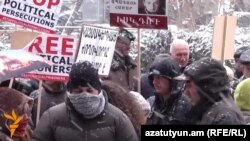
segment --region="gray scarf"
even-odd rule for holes
[[[76,111],[83,115],[85,118],[90,119],[95,117],[99,115],[104,109],[105,103],[105,99],[102,91],[98,94],[100,95],[95,95],[85,92],[78,94],[68,94],[68,97],[69,99]]]

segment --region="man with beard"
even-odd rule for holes
[[[190,98],[192,105],[191,111],[189,112],[189,116],[190,124],[201,124],[212,125],[221,124],[219,125],[228,124],[245,124],[244,119],[242,114],[239,109],[234,102],[232,97],[230,93],[230,88],[227,74],[223,64],[216,60],[211,58],[203,58],[188,66],[183,72],[185,73],[174,79],[181,80],[185,80],[186,84],[185,85],[185,94]]]
[[[59,105],[53,107],[46,111],[42,116],[34,132],[33,141],[81,141],[83,140],[88,141],[138,141],[137,135],[131,122],[127,116],[120,110],[109,103],[108,102],[105,91],[102,90],[102,86],[99,77],[97,68],[96,70],[91,63],[87,61],[83,62],[80,62],[72,65],[72,68],[69,74],[69,80],[67,84],[67,88],[68,94],[65,102]]]

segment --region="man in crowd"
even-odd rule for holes
[[[172,43],[170,47],[170,53],[173,60],[176,61],[176,62],[179,66],[181,68],[181,72],[183,72],[186,66],[187,66],[189,62],[189,58],[190,54],[189,47],[188,43],[184,40],[180,39],[175,39]]]
[[[181,80],[186,80],[185,93],[190,99],[192,106],[191,110],[189,113],[189,118],[190,124],[209,124],[213,125],[218,124],[245,124],[243,116],[239,109],[234,102],[232,98],[226,71],[222,63],[214,59],[210,58],[203,58],[195,62],[190,65],[185,69],[184,74],[174,79]]]
[[[250,49],[249,49],[245,51],[244,51],[240,57],[240,59],[239,60],[242,65],[242,71],[244,78],[242,79],[249,78],[250,78]]]
[[[133,34],[127,30],[125,29],[121,29],[119,35],[117,39],[115,50],[110,71],[109,76],[102,79],[111,80],[120,85],[124,88],[133,91],[137,91],[138,89],[138,82],[139,78],[137,65],[135,63],[129,55],[129,54],[131,47],[131,42],[135,40],[135,38]]]
[[[145,72],[147,73],[141,74],[141,92],[142,96],[146,99],[150,98],[149,97],[154,95],[154,89],[152,85],[151,85],[149,80],[148,77],[150,74],[150,72]],[[153,62],[154,63],[158,61],[159,59],[164,58],[170,57],[170,55],[168,54],[160,54],[156,56]]]
[[[176,62],[171,59],[170,57],[165,57],[167,58],[160,58],[152,64],[150,73],[149,78],[150,82],[153,86],[155,90],[154,96],[150,97],[148,100],[151,106],[151,112],[148,118],[147,123],[147,124],[152,125],[158,124],[159,125],[181,124],[185,124],[187,119],[186,120],[186,115],[190,109],[191,105],[188,100],[186,96],[182,94],[181,87],[178,82],[173,79],[177,76],[181,74],[180,69],[176,63]]]
[[[40,118],[45,111],[51,107],[52,107],[59,104],[64,102],[66,95],[66,87],[65,82],[44,80],[42,85],[41,94],[41,101],[39,117]],[[34,100],[34,105],[32,111],[32,119],[34,126],[34,128],[37,122],[37,112],[38,102],[39,90],[34,90],[30,95]]]
[[[244,61],[241,64],[240,57],[242,58],[244,57],[241,57],[242,54],[249,49],[250,49],[249,47],[240,47],[242,48],[238,48],[234,54],[235,66],[234,80],[231,82],[231,86],[234,91],[235,89],[240,82],[242,81],[246,78],[243,74],[243,69],[246,64],[247,66],[247,61],[242,60]]]
[[[234,54],[235,66],[235,77],[236,79],[240,79],[243,75],[242,70],[242,65],[239,60],[242,53],[247,50],[250,49],[249,47],[240,47],[242,48],[238,48]]]
[[[36,141],[83,141],[81,140],[92,141],[138,141],[137,135],[131,122],[127,116],[120,110],[114,106],[109,103],[105,92],[102,88],[97,69],[95,69],[91,63],[87,61],[83,62],[80,62],[72,65],[72,68],[69,74],[69,80],[67,84],[67,88],[68,94],[65,102],[51,108],[44,113],[41,118],[34,132],[33,140]]]

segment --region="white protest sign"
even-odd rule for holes
[[[41,34],[30,44],[26,47],[23,49],[36,54],[37,54],[54,63],[54,65],[53,66],[41,68],[33,72],[25,74],[21,77],[30,78],[36,78],[44,80],[63,81],[67,82],[68,78],[68,73],[70,72],[72,64],[74,63],[77,47],[77,39],[73,37],[56,35],[46,34]]]
[[[62,4],[62,0],[3,0],[1,5],[0,8],[0,19],[4,21],[6,21],[20,25],[36,30],[48,33],[53,33],[55,32],[55,28],[61,9]]]
[[[139,2],[138,0],[124,0],[123,2],[116,0],[112,0],[110,4],[110,10],[114,13],[132,14],[138,14]]]
[[[84,27],[81,40],[76,62],[83,61],[88,61],[92,63],[98,70],[99,75],[108,76],[112,61],[115,48],[116,41],[118,36],[118,32],[117,30],[102,28],[90,26],[84,26]]]

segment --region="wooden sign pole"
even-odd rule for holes
[[[215,22],[213,36],[212,59],[213,58],[223,61],[221,62],[223,62],[227,59],[233,59],[234,48],[235,38],[236,27],[237,17],[231,16],[218,16],[217,18],[216,16]]]
[[[38,97],[37,110],[36,122],[36,126],[38,124],[40,117],[41,101],[41,97],[42,87],[42,80],[39,80],[39,84],[38,93]]]

